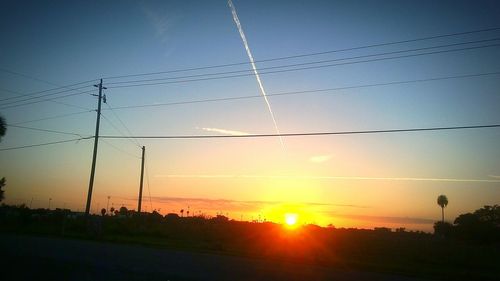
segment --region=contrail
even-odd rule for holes
[[[253,56],[249,47],[246,37],[244,33],[240,22],[235,8],[231,0],[228,0],[228,4],[230,8],[232,13],[233,19],[237,27],[245,48],[251,64],[254,73],[262,95],[265,101],[270,114],[271,115],[276,132],[279,135],[281,134],[279,129],[273,112],[259,74],[256,67]],[[282,148],[285,149],[284,143],[281,135],[279,138]]]

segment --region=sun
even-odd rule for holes
[[[297,225],[298,215],[294,213],[286,213],[285,216],[285,222],[288,227],[293,227]]]

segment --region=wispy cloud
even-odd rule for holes
[[[274,201],[243,200],[221,199],[195,198],[181,197],[154,196],[150,199],[155,203],[183,206],[192,206],[193,208],[204,209],[210,209],[230,211],[252,211],[271,206],[277,206],[287,204],[293,204],[314,207],[333,207],[356,208],[370,208],[369,206],[346,204],[340,204],[316,202],[296,202]],[[137,197],[131,197],[126,200],[137,200]]]
[[[408,224],[431,224],[435,222],[435,219],[422,218],[414,217],[403,217],[381,216],[355,215],[353,214],[338,214],[334,212],[323,212],[333,217],[350,219],[360,221],[380,223]]]
[[[500,179],[500,175],[489,175],[489,177],[496,179]]]
[[[309,161],[313,163],[323,163],[331,159],[332,157],[332,155],[316,155],[318,156],[313,156],[309,158]]]
[[[238,136],[249,135],[249,133],[241,131],[234,130],[230,130],[218,128],[210,128],[205,127],[201,128],[196,128],[199,129],[210,132],[214,132],[226,135],[231,135]]]
[[[166,13],[163,14],[159,11],[148,6],[144,3],[142,3],[142,10],[146,17],[153,27],[155,31],[157,37],[164,43],[169,39],[169,32],[174,24],[175,18],[171,16]]]
[[[456,178],[433,178],[411,177],[371,177],[349,176],[312,176],[290,175],[237,175],[239,174],[231,175],[227,174],[221,175],[187,174],[171,174],[161,175],[159,174],[154,177],[173,178],[194,178],[217,179],[294,179],[327,180],[365,180],[388,181],[418,181],[441,182],[466,182],[489,183],[500,183],[500,179],[478,179]]]

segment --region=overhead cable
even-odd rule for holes
[[[366,45],[347,48],[326,51],[293,55],[268,59],[256,60],[253,62],[258,63],[291,59],[304,57],[321,55],[333,53],[357,50],[378,47],[394,45],[429,40],[464,35],[494,31],[500,30],[500,27],[492,27],[494,28],[489,28],[460,32],[439,35],[415,38],[411,39],[381,43],[378,43]],[[163,74],[181,72],[227,67],[241,65],[247,65],[251,63],[247,61],[242,62],[205,66],[188,68],[165,71],[152,72],[133,74],[121,75],[104,77],[104,79],[113,79],[144,76]]]
[[[314,66],[302,67],[290,69],[286,69],[271,71],[263,71],[258,73],[261,75],[290,72],[305,70],[315,69],[339,66],[344,65],[349,65],[373,62],[405,58],[436,54],[460,51],[469,50],[492,47],[496,47],[500,46],[500,44],[491,44],[489,45],[471,47],[448,50],[444,50],[415,54],[411,54],[391,57],[370,59],[366,60],[339,63],[322,65]],[[250,73],[246,74],[239,74],[223,76],[181,80],[173,81],[145,83],[140,83],[127,85],[109,86],[108,89],[115,88],[122,88],[133,87],[148,86],[190,82],[223,79],[252,76],[255,74]]]
[[[162,135],[125,136],[118,136],[106,135],[100,136],[100,138],[109,139],[122,139],[126,138],[145,139],[198,139],[221,138],[252,138],[275,137],[291,137],[314,136],[339,135],[375,134],[384,133],[398,133],[409,132],[432,131],[454,130],[473,129],[496,128],[500,127],[500,124],[489,124],[487,125],[454,126],[442,127],[409,128],[403,129],[393,129],[373,130],[351,131],[341,131],[319,132],[295,133],[267,134],[256,134],[234,135]]]

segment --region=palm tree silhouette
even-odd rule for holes
[[[448,204],[448,198],[444,195],[439,195],[437,199],[437,203],[442,209],[442,221],[444,224],[444,209]]]
[[[7,129],[5,120],[1,115],[0,117],[0,140],[1,142],[1,138],[5,135]],[[2,187],[5,186],[6,181],[5,178],[6,177],[4,177],[0,179],[0,203],[4,198],[4,190],[2,190]]]
[[[181,216],[182,217],[183,217],[184,209],[182,209],[180,210]]]
[[[0,117],[0,141],[2,136],[3,137],[5,135],[7,128],[5,119],[1,116]]]
[[[2,190],[3,186],[5,186],[6,182],[6,180],[4,176],[1,180],[0,178],[0,203],[4,198],[4,190]]]

